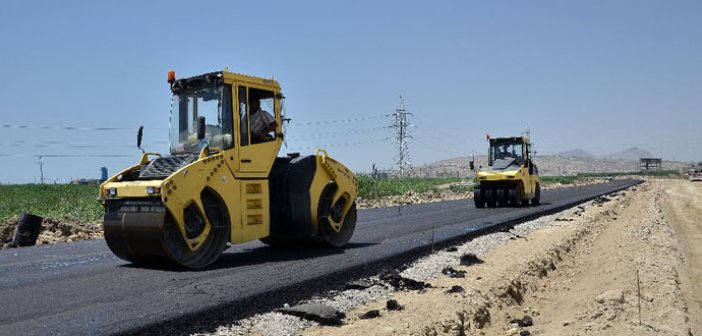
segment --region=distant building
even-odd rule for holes
[[[91,184],[98,185],[101,183],[99,179],[87,179],[83,178],[81,179],[75,179],[70,182],[70,184],[76,184],[89,185]]]
[[[639,170],[643,172],[645,172],[651,170],[658,170],[656,171],[662,170],[662,159],[660,158],[640,158],[639,161]]]

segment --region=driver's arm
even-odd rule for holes
[[[269,139],[268,134],[272,132],[275,132],[277,128],[277,123],[274,119],[266,128],[262,130],[258,136],[259,141],[264,141]]]

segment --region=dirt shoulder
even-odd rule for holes
[[[678,248],[682,252],[684,260],[684,266],[680,271],[681,284],[686,304],[689,310],[690,323],[693,335],[702,335],[702,196],[702,183],[696,182],[678,181],[666,185],[664,197],[664,209],[677,236],[679,243]]]
[[[70,242],[87,239],[94,239],[103,238],[102,223],[86,223],[71,219],[56,220],[49,218],[45,218],[42,222],[42,228],[37,238],[36,245]],[[14,218],[0,223],[0,248],[9,248],[15,236],[17,226],[18,218]]]
[[[456,270],[467,271],[465,279],[442,276],[429,280],[433,287],[421,292],[396,292],[383,299],[366,304],[348,312],[344,325],[340,327],[315,326],[304,331],[304,335],[464,335],[468,334],[497,335],[529,334],[546,335],[700,335],[700,284],[692,280],[700,278],[700,252],[702,228],[698,224],[702,218],[702,184],[692,185],[682,180],[652,180],[603,204],[596,204],[556,219],[547,227],[513,240],[480,256],[484,263],[470,266],[454,266]],[[388,298],[395,299],[406,308],[400,311],[388,311],[384,306]],[[381,316],[373,319],[360,319],[361,314],[374,309],[379,310]],[[514,322],[522,320],[521,327]]]

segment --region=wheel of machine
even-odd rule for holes
[[[509,188],[507,190],[507,195],[509,206],[516,207],[520,205],[521,201],[519,197],[518,191],[516,185],[515,187]]]
[[[534,205],[539,205],[540,203],[540,186],[541,185],[537,184],[535,190],[535,194],[534,198],[531,199],[531,204]]]
[[[476,208],[484,208],[486,202],[483,194],[483,190],[480,188],[476,188],[474,191],[474,203]]]
[[[496,188],[495,193],[497,201],[497,203],[499,207],[503,207],[507,205],[507,199],[506,190],[503,188]]]
[[[485,200],[488,207],[492,208],[496,206],[497,201],[495,193],[495,189],[491,188],[486,188],[483,193],[484,193]]]
[[[206,215],[212,226],[208,236],[203,244],[196,251],[190,251],[185,244],[186,244],[171,217],[166,215],[165,232],[164,237],[168,250],[167,252],[171,260],[176,264],[191,268],[201,268],[209,265],[219,258],[226,247],[229,233],[229,228],[223,207],[218,199],[211,193],[206,192],[202,194],[202,201],[205,209]]]
[[[339,232],[335,231],[331,226],[327,217],[320,218],[320,231],[326,243],[334,247],[342,247],[347,244],[354,232],[357,219],[357,214],[356,205],[354,201],[344,218],[342,226]]]
[[[191,251],[187,246],[171,215],[168,211],[162,212],[129,212],[123,213],[115,212],[105,215],[105,239],[110,249],[121,258],[136,263],[154,265],[174,264],[191,268],[202,268],[215,261],[226,247],[229,235],[229,223],[223,203],[213,193],[206,191],[201,194],[205,213],[212,226],[207,237],[197,250]],[[123,206],[133,208],[140,206],[136,203],[127,203]]]

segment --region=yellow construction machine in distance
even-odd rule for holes
[[[159,265],[169,263],[190,268],[204,267],[217,260],[229,243],[239,243],[259,239],[269,244],[308,241],[320,241],[336,247],[344,246],[352,236],[356,222],[357,181],[353,173],[322,150],[307,156],[292,153],[285,157],[276,157],[283,141],[283,97],[278,81],[222,71],[177,80],[174,72],[169,72],[168,79],[173,94],[170,121],[170,155],[145,152],[137,164],[122,171],[100,185],[100,200],[104,207],[104,235],[109,248],[120,258],[136,263]],[[269,126],[267,130],[255,134],[262,124]],[[270,112],[268,119],[257,114]],[[141,147],[141,128],[137,145]]]
[[[516,137],[491,138],[487,136],[489,145],[488,162],[488,167],[478,170],[475,178],[474,203],[477,208],[491,207],[516,206],[530,203],[534,205],[540,204],[540,181],[537,167],[532,160],[529,140],[528,136]]]

